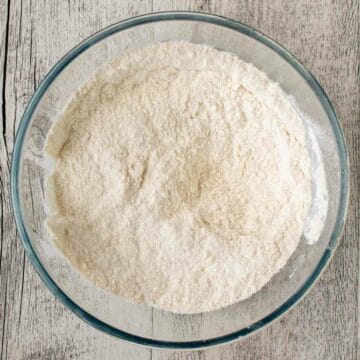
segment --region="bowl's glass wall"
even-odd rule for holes
[[[26,134],[22,150],[20,168],[20,197],[25,226],[37,254],[44,267],[56,283],[74,302],[100,320],[126,332],[149,338],[174,341],[190,341],[218,337],[248,327],[276,309],[293,295],[312,274],[329,243],[338,211],[340,192],[340,167],[335,138],[327,116],[317,97],[304,79],[288,62],[267,46],[249,36],[228,28],[209,23],[186,20],[171,20],[144,24],[114,34],[91,46],[65,67],[44,94],[36,109]],[[280,272],[259,292],[247,300],[218,311],[195,315],[177,315],[139,305],[132,304],[97,288],[77,273],[54,247],[44,227],[46,213],[44,191],[46,173],[51,165],[44,160],[43,146],[49,128],[63,110],[72,94],[95,72],[104,64],[118,57],[128,48],[144,46],[154,41],[184,40],[208,45],[237,54],[241,59],[254,64],[282,86],[284,90],[295,98],[302,111],[311,117],[315,126],[315,133],[322,153],[329,190],[330,205],[325,228],[319,241],[314,245],[308,245],[303,238],[298,248],[285,268]]]

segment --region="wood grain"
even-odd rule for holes
[[[305,0],[296,2],[281,0],[270,1],[158,0],[114,0],[62,1],[0,0],[0,79],[1,117],[0,164],[0,237],[0,359],[166,359],[223,360],[242,359],[360,359],[359,318],[359,243],[360,237],[359,218],[360,152],[359,29],[360,1]],[[86,36],[116,21],[139,14],[167,10],[189,10],[210,12],[236,19],[255,27],[277,40],[299,58],[320,81],[335,107],[346,135],[351,161],[351,201],[346,228],[341,243],[325,273],[304,300],[280,320],[244,341],[221,347],[197,352],[177,352],[153,351],[125,343],[101,333],[88,326],[60,304],[44,286],[25,256],[12,217],[9,190],[9,168],[15,132],[25,107],[38,84],[54,63],[67,51]]]

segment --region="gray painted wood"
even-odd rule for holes
[[[141,0],[36,1],[26,0],[0,0],[0,126],[2,135],[0,141],[0,242],[0,359],[156,359],[160,360],[273,359],[360,359],[359,304],[359,242],[360,238],[359,217],[360,152],[359,29],[359,1],[306,0],[294,2],[282,0],[253,1]],[[351,201],[346,228],[341,242],[328,268],[304,300],[277,322],[243,341],[218,348],[194,352],[176,352],[152,351],[119,341],[97,331],[84,323],[58,302],[44,286],[25,256],[17,234],[11,211],[9,191],[9,169],[15,131],[25,107],[38,84],[54,63],[67,51],[86,36],[116,21],[139,14],[166,10],[190,10],[210,12],[236,19],[255,27],[277,40],[298,57],[318,79],[331,99],[338,114],[346,136],[351,160]]]

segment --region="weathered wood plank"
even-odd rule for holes
[[[0,271],[0,359],[151,359],[258,359],[359,359],[359,271],[359,240],[360,130],[359,111],[360,104],[359,81],[359,1],[310,1],[290,2],[283,0],[242,2],[231,0],[220,1],[138,0],[108,1],[104,0],[44,2],[27,0],[17,1],[0,0],[0,72],[2,108],[1,114],[0,169],[1,225]],[[85,37],[109,24],[130,16],[153,11],[188,10],[211,12],[236,19],[253,26],[273,37],[295,54],[313,73],[320,81],[333,102],[344,129],[348,143],[352,170],[351,181],[352,191],[347,226],[341,243],[329,267],[314,288],[302,302],[279,321],[253,336],[239,343],[199,352],[172,352],[153,351],[129,345],[100,333],[82,322],[55,300],[42,283],[25,257],[12,218],[9,191],[9,164],[15,132],[22,113],[36,86],[53,64],[68,50]]]
[[[203,12],[210,13],[211,0],[153,0],[153,12],[164,11],[171,11],[175,10],[180,11],[192,11]]]
[[[129,345],[99,332],[88,326],[60,304],[45,287],[26,258],[16,233],[10,207],[9,184],[9,168],[5,167],[7,158],[2,147],[0,159],[2,168],[1,179],[4,186],[2,190],[3,206],[2,223],[3,227],[0,287],[2,336],[3,340],[1,359],[62,359],[127,358],[150,359],[150,350]],[[101,2],[97,4],[85,2],[33,2],[25,0],[11,2],[9,8],[8,47],[6,61],[5,101],[6,127],[5,132],[9,153],[12,148],[15,132],[25,107],[39,82],[57,60],[67,51],[82,39],[105,26],[129,16],[151,11],[151,1],[108,2],[106,7]],[[7,7],[3,0],[5,10],[0,13],[7,15]]]
[[[2,271],[3,266],[2,263],[2,258],[4,239],[4,230],[6,214],[9,210],[6,210],[4,184],[5,180],[5,172],[8,173],[8,157],[5,134],[6,130],[4,99],[5,96],[4,91],[6,68],[8,27],[8,7],[7,2],[1,0],[0,5],[0,85],[0,104],[1,102],[0,119],[1,136],[0,147],[0,220],[0,291],[0,315],[0,360],[2,357],[4,340],[5,338],[5,328],[6,296],[7,288],[4,289]]]
[[[307,1],[293,2],[277,1],[242,2],[224,1],[215,3],[214,12],[237,19],[255,27],[277,40],[299,58],[319,80],[332,101],[338,114],[348,142],[352,170],[351,183],[352,190],[351,201],[345,233],[330,265],[314,288],[298,306],[280,320],[263,331],[244,341],[230,346],[228,350],[222,349],[210,350],[207,354],[210,359],[264,359],[357,359],[360,345],[357,341],[358,323],[358,289],[359,265],[359,240],[360,236],[359,221],[359,139],[360,135],[359,112],[360,95],[359,90],[359,3],[348,1]]]
[[[359,139],[360,135],[359,112],[359,82],[358,63],[359,49],[359,11],[358,4],[352,2],[344,3],[323,1],[290,3],[286,1],[268,1],[238,2],[229,0],[211,3],[210,12],[236,19],[255,27],[277,40],[291,51],[309,68],[322,84],[333,102],[345,131],[350,151],[352,174],[351,183],[352,189],[351,202],[346,229],[341,243],[329,267],[315,287],[302,303],[279,321],[258,334],[233,345],[205,351],[206,359],[286,359],[290,358],[317,359],[354,359],[358,356],[357,321],[359,315],[357,310],[358,300],[357,279],[359,275],[359,241],[360,233],[358,220],[359,206]],[[180,7],[188,10],[188,4]],[[177,354],[176,359],[182,359],[181,355]],[[160,359],[167,358],[161,354]]]

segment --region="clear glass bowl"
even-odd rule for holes
[[[11,187],[14,212],[19,232],[28,257],[47,286],[58,299],[76,314],[91,325],[107,333],[137,344],[160,348],[191,349],[216,345],[244,337],[265,326],[288,310],[309,290],[328,262],[336,246],[343,227],[347,207],[349,187],[349,174],[347,152],[342,132],[331,104],[321,87],[309,72],[288,52],[275,42],[257,31],[235,21],[211,15],[183,12],[169,12],[142,16],[126,20],[102,30],[81,43],[67,54],[56,64],[38,88],[25,111],[17,133],[12,162]],[[142,305],[135,305],[98,288],[81,276],[55,248],[44,227],[46,212],[44,196],[44,182],[47,166],[43,153],[43,145],[49,129],[74,93],[86,80],[104,64],[119,56],[128,48],[145,46],[150,43],[170,40],[184,40],[208,45],[237,54],[241,59],[252,63],[265,72],[289,94],[295,98],[300,109],[312,118],[315,125],[315,134],[322,154],[328,186],[330,202],[325,226],[319,241],[311,246],[303,239],[288,263],[261,291],[246,300],[220,310],[196,315],[177,315]]]

